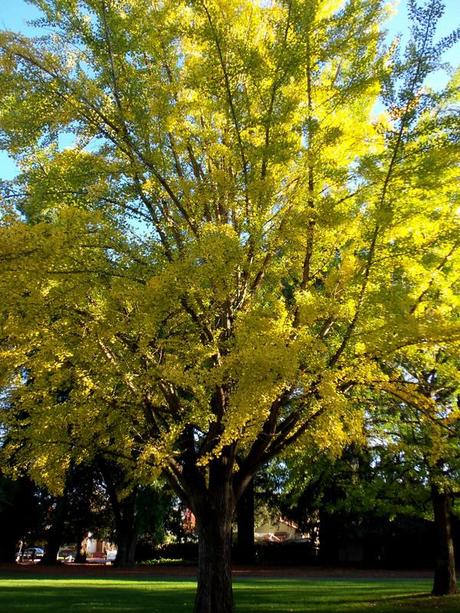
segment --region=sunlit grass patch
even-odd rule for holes
[[[460,596],[444,598],[431,598],[429,580],[361,579],[279,579],[245,579],[235,581],[235,596],[237,613],[371,613],[414,613],[434,611],[460,612]],[[58,578],[0,578],[0,610],[9,613],[59,613],[63,611],[105,613],[176,613],[182,611],[191,611],[196,586],[194,581],[175,579],[168,580],[121,578]]]

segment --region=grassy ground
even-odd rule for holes
[[[235,595],[237,613],[354,613],[362,612],[383,613],[397,613],[460,612],[460,595],[441,599],[429,597],[430,582],[426,580],[407,579],[403,580],[387,579],[372,580],[362,579],[319,579],[296,580],[249,579],[235,581]],[[73,578],[0,578],[0,611],[7,613],[59,613],[63,612],[84,613],[185,613],[191,611],[195,586],[194,582],[188,580],[100,579]]]

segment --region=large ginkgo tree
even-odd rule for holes
[[[4,184],[0,233],[1,369],[8,462],[27,468],[32,476],[59,490],[70,462],[84,462],[97,452],[124,464],[134,480],[148,482],[162,472],[196,516],[200,541],[196,613],[233,612],[230,561],[231,523],[235,505],[257,468],[289,446],[339,449],[362,428],[358,398],[387,384],[389,375],[381,366],[384,357],[407,346],[449,341],[460,336],[449,291],[458,238],[458,201],[456,197],[455,79],[443,94],[430,92],[423,82],[455,35],[434,43],[435,24],[443,9],[440,0],[431,0],[422,8],[410,1],[414,29],[407,51],[399,56],[396,46],[384,49],[382,30],[387,14],[381,0],[31,0],[42,12],[43,37],[29,38],[9,31],[0,34],[0,142],[17,160],[21,171],[13,182]]]

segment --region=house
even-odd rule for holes
[[[296,523],[279,516],[278,520],[265,523],[256,527],[254,537],[256,542],[281,542],[297,540],[302,540],[310,538],[310,535],[302,533]]]

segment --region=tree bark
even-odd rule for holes
[[[198,582],[194,613],[233,613],[234,607],[232,585],[231,561],[232,521],[235,504],[231,476],[224,460],[218,459],[213,461],[210,470],[209,483],[206,494],[192,501],[197,523],[199,541],[198,554]]]
[[[85,547],[84,543],[86,539],[86,533],[82,532],[79,532],[77,538],[77,542],[75,559],[75,563],[86,563],[87,559],[86,547]]]
[[[3,476],[0,470],[0,563],[12,563],[16,562],[17,545],[27,532],[33,531],[37,522],[37,505],[34,496],[34,491],[35,487],[32,481],[26,477],[19,478],[18,480],[13,480]]]
[[[55,506],[52,515],[52,524],[49,530],[44,555],[40,563],[44,565],[55,565],[59,564],[57,558],[62,541],[63,538],[64,526],[67,510],[67,506],[66,491],[63,496],[56,499]]]
[[[435,484],[431,489],[431,495],[434,514],[434,518],[436,535],[436,553],[434,579],[432,594],[439,596],[457,593],[457,588],[454,550],[451,525],[451,498],[449,494],[441,491]]]
[[[136,503],[137,497],[137,487],[126,497],[117,503],[117,509],[114,509],[115,513],[117,556],[114,565],[120,567],[133,566],[135,563],[135,553],[137,541]]]
[[[231,517],[226,513],[218,514],[211,510],[207,515],[197,519],[199,540],[198,571],[198,582],[194,613],[234,613],[233,598],[231,568],[230,562],[231,558],[231,538],[232,524]]]
[[[135,565],[135,556],[137,541],[137,534],[135,529],[131,525],[127,525],[118,529],[117,530],[117,554],[114,565],[120,567],[126,567]]]
[[[130,492],[124,497],[120,497],[120,490],[124,489],[127,484],[127,478],[122,468],[114,463],[112,463],[99,459],[98,464],[104,479],[111,504],[115,523],[115,539],[117,547],[117,554],[114,565],[119,567],[132,566],[135,564],[135,553],[137,541],[137,525],[136,510],[138,487],[134,486]]]
[[[255,524],[254,519],[254,481],[252,479],[238,502],[236,511],[237,519],[237,542],[235,554],[235,558],[239,563],[248,564],[253,564],[255,561],[255,554],[254,531]]]

